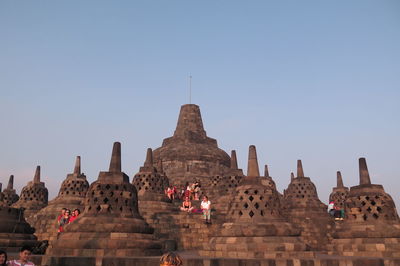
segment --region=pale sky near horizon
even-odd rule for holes
[[[286,188],[290,180],[290,172],[296,172],[296,159],[302,159],[305,174],[315,183],[321,200],[326,203],[332,187],[336,185],[336,171],[341,170],[346,187],[358,184],[358,157],[366,157],[372,182],[383,185],[398,207],[400,194],[399,170],[400,164],[400,1],[144,1],[0,1],[0,182],[6,187],[10,175],[14,173],[17,192],[33,177],[36,165],[42,165],[42,178],[50,192],[50,199],[55,198],[61,183],[72,170],[76,155],[82,155],[82,170],[92,183],[101,171],[108,169],[113,141],[122,142],[123,169],[131,178],[143,163],[147,147],[158,148],[163,139],[173,134],[181,105],[189,102],[188,76],[192,74],[192,102],[200,106],[207,135],[218,140],[218,145],[229,154],[231,149],[236,149],[240,168],[247,169],[248,145],[256,144],[261,173],[267,163],[280,192]]]

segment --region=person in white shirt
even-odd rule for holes
[[[23,246],[20,251],[19,256],[19,260],[13,260],[9,261],[7,265],[12,266],[35,266],[35,264],[33,262],[29,261],[32,251],[30,247],[28,246]]]
[[[207,196],[203,196],[203,199],[201,203],[201,208],[203,212],[203,214],[204,220],[206,224],[211,224],[210,216],[211,212],[211,202],[209,201]]]

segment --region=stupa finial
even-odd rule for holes
[[[119,142],[114,142],[113,146],[112,155],[110,163],[109,172],[121,172],[121,143]]]
[[[264,171],[264,175],[265,177],[269,177],[269,174],[268,165],[265,165]]]
[[[41,176],[40,166],[37,166],[36,169],[34,177],[34,183],[40,183],[40,174]]]
[[[72,173],[79,175],[81,174],[81,158],[82,157],[78,156],[77,155],[74,169],[74,172]]]
[[[258,162],[257,157],[256,148],[254,145],[250,145],[249,148],[248,163],[248,167],[247,176],[260,176],[259,171]]]
[[[14,177],[13,175],[10,175],[9,180],[7,187],[7,189],[12,190],[13,189]]]
[[[304,173],[303,169],[302,162],[301,160],[297,160],[297,177],[304,177]]]
[[[337,171],[337,187],[339,188],[343,188],[344,186],[341,173],[340,171]]]
[[[144,163],[144,166],[147,167],[153,167],[153,153],[151,148],[148,148],[147,151],[146,155],[146,159]]]
[[[370,185],[371,183],[371,182],[368,169],[367,166],[366,159],[364,158],[359,158],[359,167],[360,181],[360,185]]]
[[[236,170],[238,169],[238,165],[237,160],[236,152],[237,151],[233,150],[231,152],[230,164],[230,168]]]

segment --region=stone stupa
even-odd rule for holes
[[[40,166],[37,165],[33,181],[29,181],[27,185],[22,189],[19,200],[11,206],[18,208],[23,208],[25,209],[24,213],[27,221],[32,225],[34,224],[34,220],[33,216],[40,210],[45,207],[48,203],[48,190],[45,186],[45,183],[40,180],[41,175]]]
[[[306,245],[300,241],[300,229],[295,227],[284,218],[282,214],[278,192],[270,186],[263,184],[259,171],[255,146],[249,146],[249,153],[247,177],[246,175],[236,188],[233,199],[231,201],[227,217],[227,222],[223,224],[219,231],[217,228],[215,231],[216,236],[212,237],[208,243],[203,245],[203,249],[199,254],[214,257],[247,258],[272,258],[285,256],[291,253],[306,250]]]
[[[61,233],[58,239],[51,242],[50,246],[46,254],[50,264],[58,264],[60,257],[79,256],[89,257],[97,261],[101,261],[103,257],[119,257],[161,255],[161,243],[155,239],[152,228],[148,225],[140,215],[138,209],[137,192],[135,188],[129,181],[129,177],[121,171],[121,143],[115,142],[113,148],[109,171],[100,172],[97,181],[93,182],[90,186],[85,199],[85,209],[79,218],[65,227],[65,232]]]
[[[285,191],[283,197],[283,208],[284,216],[302,229],[302,238],[313,250],[324,250],[328,242],[327,235],[333,225],[333,221],[327,212],[327,205],[321,202],[318,196],[316,188],[310,178],[305,176],[301,160],[297,160],[297,177],[291,178],[291,182]]]
[[[11,175],[6,189],[4,189],[2,193],[3,193],[4,196],[3,201],[7,206],[10,206],[19,200],[19,196],[16,194],[16,190],[13,187],[14,181],[14,177],[15,176]]]
[[[36,229],[35,234],[39,240],[52,240],[57,237],[57,218],[60,214],[61,208],[66,208],[71,210],[78,209],[82,212],[84,208],[83,202],[85,198],[89,185],[85,175],[81,171],[81,160],[80,156],[77,156],[73,173],[68,174],[66,178],[62,183],[57,197],[49,202],[48,205],[33,216],[34,220],[33,226]]]
[[[146,159],[143,166],[140,169],[138,173],[134,175],[132,182],[136,189],[138,194],[138,200],[141,201],[158,201],[156,202],[165,201],[168,199],[165,194],[165,190],[169,185],[169,181],[167,177],[163,173],[159,173],[157,168],[153,165],[153,153],[151,148],[147,149]],[[160,160],[158,164],[158,169],[159,167],[161,172],[163,170],[162,161]]]
[[[329,202],[333,201],[335,205],[341,209],[344,209],[345,207],[345,201],[347,197],[349,192],[349,188],[344,186],[342,176],[340,171],[337,171],[337,186],[333,188],[332,192],[329,197]]]
[[[385,192],[382,185],[372,184],[370,178],[365,158],[360,158],[359,162],[360,182],[358,186],[351,187],[345,202],[345,219],[343,223],[336,223],[332,244],[333,253],[341,255],[350,256],[400,257],[400,223],[394,202],[390,195]]]
[[[188,182],[192,182],[196,179],[207,186],[210,182],[209,177],[215,175],[222,175],[230,170],[230,157],[226,152],[219,148],[215,139],[208,137],[204,129],[199,106],[192,104],[186,104],[181,107],[176,129],[173,136],[168,138],[164,139],[161,147],[154,150],[154,161],[156,165],[161,159],[163,164],[164,170],[169,179],[171,184],[181,186]]]

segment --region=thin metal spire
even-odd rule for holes
[[[189,91],[190,89],[189,98],[189,104],[191,104],[191,100],[192,88],[192,77],[193,76],[189,75]]]

